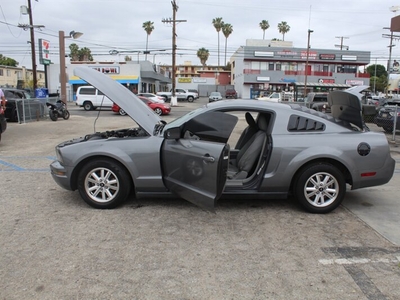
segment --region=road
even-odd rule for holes
[[[344,204],[332,213],[324,215],[307,214],[292,200],[251,201],[225,200],[219,202],[216,214],[208,213],[181,199],[131,199],[116,210],[98,210],[90,208],[81,200],[78,192],[65,191],[56,185],[50,175],[48,166],[55,156],[54,147],[59,142],[98,130],[132,127],[131,119],[104,110],[96,121],[97,112],[86,112],[70,105],[71,119],[54,122],[46,120],[24,124],[10,123],[0,145],[1,208],[0,213],[0,299],[400,299],[400,244],[398,238],[398,217],[399,155],[392,152],[397,161],[395,176],[390,183],[380,187],[349,191]],[[202,101],[175,107],[169,119],[200,105]]]

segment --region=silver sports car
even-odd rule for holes
[[[53,178],[62,187],[69,190],[78,190],[84,201],[96,208],[113,208],[128,198],[133,190],[135,197],[177,195],[207,210],[214,211],[216,201],[221,197],[280,199],[293,195],[307,211],[315,213],[327,213],[339,206],[345,196],[347,185],[352,189],[375,186],[387,183],[393,175],[395,162],[390,155],[388,143],[384,134],[369,131],[362,121],[360,95],[356,90],[330,92],[329,98],[331,116],[296,104],[271,103],[254,100],[225,100],[205,105],[167,124],[132,93],[127,89],[107,76],[87,67],[77,67],[74,74],[100,90],[127,112],[136,123],[133,128],[94,133],[59,144],[56,148],[57,160],[50,165]]]

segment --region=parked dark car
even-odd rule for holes
[[[369,131],[362,120],[360,94],[343,91],[335,91],[328,95],[333,116],[308,109],[295,103],[275,103],[252,100],[218,101],[210,103],[168,123],[154,113],[149,113],[149,108],[139,98],[113,79],[93,69],[86,67],[76,67],[73,74],[99,89],[122,108],[139,126],[88,134],[80,138],[68,140],[56,146],[56,159],[50,166],[53,179],[62,187],[69,190],[77,190],[86,203],[96,208],[114,208],[134,193],[135,197],[170,196],[177,195],[207,210],[214,211],[216,202],[220,197],[245,199],[257,197],[265,199],[284,199],[292,194],[306,210],[315,213],[327,213],[337,208],[345,197],[347,187],[357,189],[385,184],[392,178],[396,162],[391,156],[387,139],[384,134]]]
[[[225,98],[228,98],[237,99],[237,93],[235,89],[227,89],[225,93]]]
[[[18,110],[21,109],[22,111],[22,106],[18,107],[16,106],[17,101],[15,100],[22,100],[22,99],[26,100],[31,99],[31,97],[30,93],[25,90],[10,88],[2,88],[3,91],[5,95],[6,101],[7,99],[6,106],[5,116],[8,121],[18,122]]]
[[[375,122],[378,126],[384,128],[385,132],[389,133],[393,132],[394,119],[397,112],[396,128],[394,129],[399,130],[400,128],[400,102],[390,101],[392,102],[387,102],[386,105],[381,108],[375,118]]]

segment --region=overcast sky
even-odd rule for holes
[[[265,39],[282,38],[277,28],[278,23],[286,20],[291,30],[285,35],[285,41],[292,41],[294,47],[307,47],[307,29],[313,30],[310,43],[312,49],[338,49],[335,45],[340,45],[340,37],[344,37],[343,44],[354,50],[371,51],[371,64],[377,62],[386,65],[388,59],[390,39],[381,37],[385,34],[390,34],[389,30],[382,28],[390,26],[391,18],[400,14],[400,3],[386,0],[329,0],[310,1],[288,0],[282,1],[258,0],[175,0],[178,5],[177,20],[187,20],[177,25],[177,64],[189,61],[197,65],[201,63],[196,55],[198,49],[204,47],[210,51],[210,57],[206,64],[217,64],[218,35],[212,24],[213,18],[222,17],[224,22],[232,24],[233,32],[228,39],[227,50],[228,57],[249,39],[262,39],[263,33],[258,24],[263,20],[267,20],[271,26],[265,33]],[[145,21],[153,21],[155,29],[149,37],[149,50],[168,49],[164,52],[153,52],[147,59],[159,63],[171,64],[172,26],[161,21],[172,17],[172,0],[32,0],[33,24],[46,26],[41,30],[35,29],[35,42],[38,50],[38,38],[50,41],[51,60],[58,65],[59,57],[58,33],[61,29],[67,34],[74,29],[85,34],[77,40],[66,39],[67,54],[69,44],[75,42],[81,47],[90,47],[95,60],[112,62],[118,60],[123,60],[125,55],[132,56],[132,60],[137,60],[138,56],[134,51],[143,51],[146,47],[146,33],[142,27]],[[21,14],[20,7],[28,4],[28,0],[0,0],[0,53],[19,62],[19,66],[31,68],[30,33],[18,27],[18,24],[29,24],[29,16]],[[220,38],[220,55],[221,65],[224,60],[225,38],[221,31]],[[400,59],[400,44],[393,48],[392,59]],[[113,49],[132,52],[113,56],[107,54]],[[399,12],[391,12],[392,7],[399,8]],[[144,59],[144,54],[139,54],[139,60]],[[44,69],[39,63],[37,58],[38,69]]]

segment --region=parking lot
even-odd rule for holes
[[[131,199],[120,208],[112,210],[98,210],[88,207],[76,192],[65,191],[56,185],[49,172],[49,165],[55,157],[54,146],[60,142],[92,132],[133,126],[129,117],[116,115],[108,110],[90,112],[70,105],[71,119],[53,122],[48,119],[24,124],[10,123],[0,142],[1,215],[0,222],[0,298],[7,299],[399,299],[400,263],[399,209],[398,196],[400,155],[394,142],[392,155],[397,161],[395,174],[391,182],[383,186],[349,192],[343,205],[328,215],[315,215],[304,212],[294,200],[219,201],[216,215],[206,212],[181,199]],[[202,102],[196,103],[179,103],[167,120],[192,109]]]

